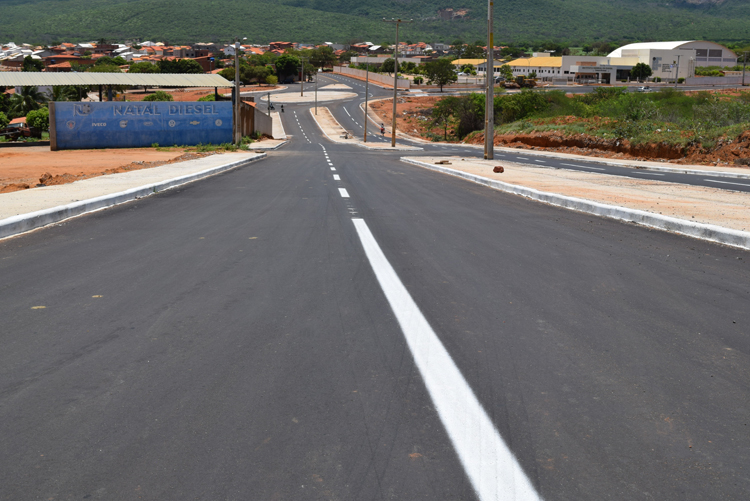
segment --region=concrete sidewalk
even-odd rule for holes
[[[245,165],[266,157],[265,153],[238,152],[213,155],[198,159],[151,168],[90,178],[72,183],[13,192],[0,195],[0,238],[7,237],[88,212],[118,204]]]
[[[696,186],[578,171],[555,170],[503,161],[441,156],[437,157],[403,157],[403,161],[463,178],[501,190],[536,200],[588,213],[632,222],[734,246],[750,249],[750,196],[745,193],[707,187]],[[502,163],[505,173],[494,173],[492,168]]]

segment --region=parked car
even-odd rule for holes
[[[461,76],[467,76],[468,74],[464,72],[458,72],[458,74],[456,75]]]
[[[650,92],[651,90],[649,86],[642,86],[637,88],[637,92]]]

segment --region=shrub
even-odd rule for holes
[[[4,128],[5,127],[9,124],[10,120],[3,112],[0,112],[0,128]]]
[[[424,81],[422,77],[420,76],[418,76],[414,78],[414,84],[419,85],[421,85],[423,82]]]
[[[212,94],[207,95],[202,97],[197,100],[201,102],[211,101],[215,101],[215,94],[212,93]]]
[[[276,85],[278,82],[278,77],[274,75],[268,75],[265,80],[267,84],[272,85]]]
[[[49,111],[47,107],[43,107],[33,111],[30,111],[27,115],[27,126],[37,128],[43,130],[49,130]]]
[[[155,93],[148,96],[143,99],[143,101],[174,101],[173,96],[163,91],[156,91]]]

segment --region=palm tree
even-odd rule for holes
[[[81,99],[82,91],[78,88],[74,86],[53,86],[52,101],[80,101]]]
[[[38,91],[37,87],[22,87],[20,93],[16,93],[11,96],[9,104],[9,114],[14,118],[26,116],[29,111],[35,110],[40,108],[40,103],[44,103],[48,100],[46,96]]]

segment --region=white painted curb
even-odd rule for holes
[[[459,177],[506,192],[515,194],[554,205],[578,211],[619,220],[631,222],[692,237],[750,250],[750,232],[736,230],[719,226],[694,222],[672,217],[629,208],[601,203],[554,193],[540,191],[535,189],[503,182],[429,163],[403,157],[401,161]]]
[[[211,168],[198,172],[122,191],[43,210],[15,216],[0,220],[0,239],[12,236],[93,211],[109,207],[143,197],[246,165],[266,157],[267,153],[260,153],[253,157]]]

